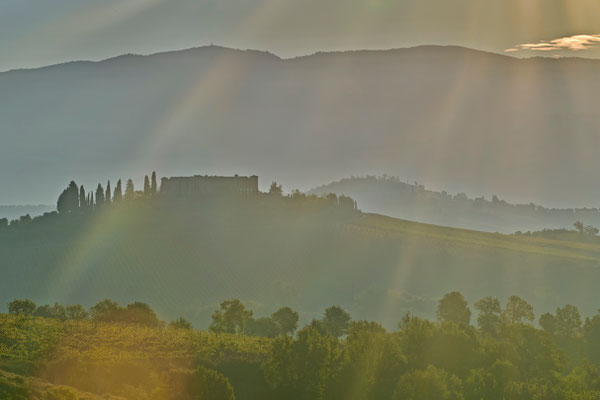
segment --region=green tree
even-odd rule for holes
[[[150,188],[151,195],[156,195],[158,191],[157,184],[156,172],[154,171],[153,170],[151,177],[151,190]]]
[[[105,202],[108,206],[111,202],[111,190],[110,179],[107,183],[107,185],[105,195]]]
[[[460,324],[450,321],[446,321],[441,323],[434,329],[426,355],[425,361],[461,378],[466,377],[470,369],[475,368],[478,363],[478,342],[475,329],[469,325]]]
[[[122,187],[121,180],[120,178],[117,182],[116,186],[115,186],[113,198],[113,202],[117,203],[118,202],[123,199],[122,198],[123,194],[122,193]]]
[[[512,324],[523,323],[523,321],[533,321],[535,317],[533,311],[533,307],[523,299],[518,296],[514,295],[510,296],[504,309],[502,315],[507,322]]]
[[[282,307],[272,314],[271,318],[273,319],[278,326],[281,334],[293,334],[298,327],[299,316],[297,312],[293,311],[290,307]]]
[[[253,314],[251,310],[247,310],[241,301],[237,299],[223,301],[218,309],[212,315],[213,322],[210,326],[211,331],[219,333],[244,333],[249,319],[251,318]]]
[[[153,398],[164,400],[235,400],[233,388],[227,378],[222,374],[214,370],[200,366],[195,371],[179,370],[173,370],[168,373],[166,381],[160,389],[154,394]]]
[[[545,313],[539,317],[539,324],[542,328],[545,331],[551,335],[554,335],[556,332],[556,319],[554,315],[550,313]]]
[[[80,186],[79,195],[79,208],[82,209],[87,209],[86,193],[83,185]]]
[[[471,317],[471,312],[466,301],[461,293],[455,291],[455,292],[448,293],[439,301],[436,315],[440,321],[451,321],[460,324],[468,325]]]
[[[402,319],[399,325],[399,335],[403,353],[407,358],[409,368],[414,369],[424,369],[430,362],[431,356],[430,354],[436,327],[433,323],[427,320],[412,316],[407,313]]]
[[[118,319],[124,322],[133,323],[151,326],[157,326],[160,324],[160,320],[158,318],[155,313],[148,304],[140,302],[133,302],[135,303],[128,304],[125,309],[118,312]]]
[[[88,318],[88,313],[85,309],[81,304],[73,304],[71,305],[67,305],[65,308],[67,319],[79,321],[79,320],[83,320]]]
[[[482,332],[494,335],[498,334],[498,330],[501,323],[501,307],[498,299],[490,297],[485,297],[474,304],[474,306],[479,312],[477,320],[478,325]]]
[[[447,373],[442,370],[430,365],[424,370],[418,370],[412,371],[402,376],[399,381],[394,394],[392,398],[400,400],[458,400],[463,399],[461,392],[461,381],[456,377]]]
[[[465,379],[464,386],[465,398],[468,400],[504,400],[506,387],[513,377],[517,376],[514,366],[507,360],[496,360],[490,367],[480,368],[471,370],[468,377]]]
[[[600,366],[600,314],[596,314],[596,315],[590,318],[586,318],[583,328],[583,332],[585,340],[585,351],[588,357],[596,366]]]
[[[323,325],[329,335],[338,338],[346,334],[351,320],[351,316],[344,309],[339,306],[331,306],[325,310],[322,320]]]
[[[106,299],[99,302],[90,308],[90,312],[93,320],[100,321],[106,322],[112,320],[114,316],[121,308],[116,302],[109,299]]]
[[[569,304],[568,304],[563,307],[556,308],[556,315],[555,319],[556,323],[555,328],[555,334],[564,337],[574,337],[579,335],[582,325],[581,317],[577,307]]]
[[[151,189],[149,179],[147,175],[144,178],[144,196],[148,197],[151,193]]]
[[[57,211],[62,214],[68,214],[75,213],[79,208],[79,188],[75,182],[71,181],[68,187],[61,194],[58,199],[57,204]]]
[[[342,346],[342,364],[334,379],[335,383],[330,398],[350,400],[368,400],[389,399],[392,395],[399,377],[406,371],[407,363],[406,358],[402,353],[400,345],[395,336],[388,334],[382,326],[373,322],[363,321],[355,321],[350,324],[347,337]]]
[[[53,306],[47,305],[39,306],[36,310],[33,315],[38,317],[51,318],[57,319],[65,321],[67,318],[65,307],[57,302]]]
[[[95,195],[96,201],[95,206],[96,204],[96,208],[100,208],[104,205],[105,201],[105,193],[103,188],[101,184],[99,183],[96,190]]]
[[[8,303],[8,308],[9,314],[14,315],[32,316],[36,309],[35,303],[28,299],[22,300],[16,299]]]
[[[134,198],[135,192],[134,184],[132,180],[130,179],[129,178],[126,184],[125,195],[125,199],[130,200],[131,200]]]
[[[271,318],[264,317],[256,319],[250,317],[247,322],[246,332],[245,333],[250,336],[254,336],[274,338],[280,334],[280,330],[279,325]]]
[[[182,317],[179,318],[170,322],[169,326],[180,329],[185,329],[189,330],[193,329],[193,327],[191,323]]]
[[[342,363],[342,355],[339,341],[334,337],[327,335],[322,335],[316,330],[311,327],[306,327],[299,331],[296,340],[288,336],[281,336],[274,340],[271,350],[263,368],[266,380],[276,399],[313,400],[320,400],[333,397],[329,393],[332,388],[336,374]]]

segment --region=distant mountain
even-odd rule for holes
[[[597,175],[600,165],[600,120],[597,106],[600,102],[600,61],[585,59],[520,59],[458,47],[427,46],[398,50],[325,53],[285,60],[269,53],[209,46],[148,56],[126,55],[99,62],[74,62],[41,68],[0,73],[0,203],[19,204],[35,202],[54,203],[60,191],[71,179],[95,186],[103,177],[134,178],[138,184],[146,171],[156,169],[166,176],[191,173],[259,174],[264,189],[274,179],[284,183],[284,189],[306,189],[342,176],[378,173],[406,176],[459,192],[474,193],[500,193],[509,200],[568,206],[595,206],[600,198]]]
[[[494,195],[489,200],[483,197],[469,198],[463,193],[453,194],[429,190],[419,183],[412,184],[403,182],[394,177],[380,176],[362,176],[342,179],[313,189],[308,193],[320,195],[331,193],[348,195],[356,200],[363,211],[377,213],[419,222],[492,232],[511,233],[518,231],[535,231],[554,228],[562,228],[573,229],[573,222],[582,221],[586,225],[600,226],[600,210],[596,208],[585,208],[569,209],[547,208],[532,203],[526,204],[511,204]]]
[[[56,210],[56,206],[52,205],[0,205],[0,219],[5,218],[9,220],[17,219],[20,217],[28,214],[32,217],[44,214],[44,213]]]

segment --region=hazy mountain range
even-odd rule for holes
[[[162,176],[197,173],[259,174],[263,190],[274,178],[284,184],[284,189],[307,189],[343,176],[385,173],[426,182],[433,188],[478,195],[498,194],[509,201],[571,207],[596,205],[600,192],[597,181],[600,122],[597,109],[600,98],[600,61],[585,59],[519,59],[462,48],[429,46],[397,50],[324,53],[286,60],[265,52],[235,50],[213,46],[146,56],[127,55],[100,62],[74,62],[37,69],[0,72],[0,183],[0,204],[52,203],[71,178],[90,187],[107,177],[132,178],[139,184],[143,176],[155,169]]]
[[[512,204],[495,195],[487,199],[482,196],[471,198],[463,193],[450,193],[431,190],[418,183],[401,182],[397,177],[378,176],[363,176],[346,178],[315,188],[308,193],[322,195],[333,193],[350,196],[357,201],[363,211],[387,215],[399,218],[439,225],[493,232],[512,233],[519,231],[540,231],[546,229],[574,229],[573,225],[574,221],[582,221],[585,225],[600,226],[600,210],[596,208],[548,208],[533,203],[525,204]]]

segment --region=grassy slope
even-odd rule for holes
[[[551,256],[563,258],[573,261],[581,261],[600,262],[600,243],[590,243],[574,241],[548,239],[536,237],[516,236],[484,232],[413,222],[375,214],[366,214],[360,223],[351,225],[361,230],[370,231],[374,234],[400,239],[405,235],[420,237],[424,240],[439,240],[445,242],[449,245],[471,247],[483,247],[491,249],[502,249],[510,251],[522,252],[544,256]]]
[[[0,266],[3,278],[0,282],[0,304],[13,298],[29,297],[38,303],[81,303],[88,307],[107,296],[123,303],[139,300],[149,303],[163,319],[173,319],[181,315],[193,321],[197,327],[206,327],[219,301],[234,297],[240,298],[260,316],[271,313],[279,306],[289,305],[299,311],[304,321],[317,316],[329,305],[339,304],[347,308],[354,317],[379,321],[392,328],[406,311],[433,317],[436,299],[450,290],[461,290],[470,302],[489,295],[503,299],[512,294],[521,295],[533,304],[537,315],[570,302],[580,307],[584,314],[594,313],[599,306],[590,294],[596,292],[596,282],[600,281],[600,246],[594,244],[502,235],[416,223],[373,214],[336,217],[294,209],[274,211],[269,207],[248,213],[247,209],[192,208],[186,211],[160,212],[152,208],[113,211],[74,230],[59,221],[46,227],[0,235]]]

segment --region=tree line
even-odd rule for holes
[[[89,211],[96,209],[100,209],[113,203],[118,203],[122,200],[133,200],[138,195],[148,197],[158,194],[158,189],[156,173],[152,172],[150,179],[147,174],[144,179],[144,187],[142,192],[136,192],[132,179],[127,180],[124,193],[123,191],[121,178],[117,182],[113,192],[111,189],[110,179],[107,183],[106,189],[99,183],[95,191],[86,192],[84,185],[78,186],[75,181],[71,181],[67,188],[60,194],[57,203],[57,211],[61,214],[66,214]]]
[[[600,399],[600,314],[583,319],[575,305],[566,305],[539,317],[539,328],[534,326],[535,316],[532,306],[519,296],[510,296],[503,306],[497,298],[484,297],[472,305],[477,314],[473,326],[471,307],[460,292],[450,292],[438,301],[436,322],[406,314],[401,318],[396,331],[389,332],[376,322],[353,320],[350,314],[340,306],[333,306],[326,309],[320,318],[314,319],[298,330],[299,314],[287,306],[266,317],[258,317],[238,299],[226,300],[214,311],[209,331],[217,335],[271,337],[266,355],[246,360],[235,359],[247,374],[249,368],[259,375],[252,390],[260,392],[263,399],[380,399],[447,400],[514,399],[583,400]],[[9,314],[67,319],[91,319],[98,322],[134,323],[157,327],[164,325],[147,304],[136,302],[123,307],[110,300],[103,300],[86,311],[80,306],[36,306],[29,300],[15,300],[9,304]],[[231,399],[249,390],[247,381],[243,388],[237,390],[236,375],[231,375],[212,360],[204,360],[198,368],[210,367],[219,371],[215,376],[222,388],[233,385],[224,398]],[[175,329],[192,329],[191,323],[180,317],[168,325]]]

